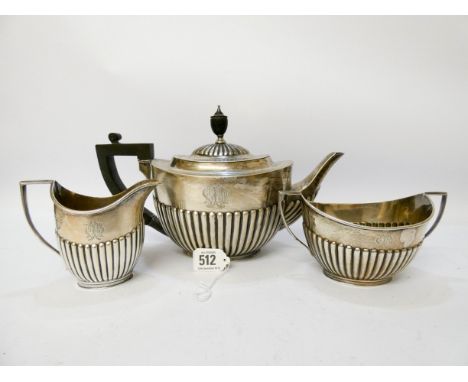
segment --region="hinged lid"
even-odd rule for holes
[[[226,142],[224,137],[228,124],[228,118],[222,112],[219,105],[217,110],[210,120],[213,133],[218,137],[214,143],[201,146],[194,150],[191,155],[187,156],[180,155],[174,156],[171,162],[160,160],[155,160],[155,166],[169,172],[192,175],[248,175],[273,171],[291,165],[291,161],[277,163],[273,163],[271,159],[268,155],[253,155],[244,147]]]

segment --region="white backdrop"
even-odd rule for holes
[[[20,311],[32,312],[39,309],[43,324],[57,313],[67,331],[66,319],[96,314],[86,303],[90,296],[72,288],[72,281],[61,265],[33,236],[22,217],[17,182],[23,179],[53,178],[80,194],[104,195],[108,193],[99,171],[93,145],[107,142],[107,132],[121,132],[124,142],[154,142],[157,158],[189,153],[200,145],[215,141],[208,122],[219,103],[230,119],[226,140],[242,145],[254,153],[269,153],[275,160],[294,159],[293,180],[302,179],[328,151],[346,152],[323,183],[318,200],[341,202],[386,200],[426,191],[448,191],[449,197],[446,215],[433,237],[433,261],[415,263],[416,276],[408,271],[419,291],[408,302],[424,299],[426,287],[437,284],[441,277],[418,282],[418,268],[449,266],[447,280],[453,281],[453,270],[466,290],[466,269],[461,263],[467,244],[468,204],[466,200],[468,181],[467,146],[468,107],[468,17],[0,17],[0,141],[2,228],[2,297],[11,304],[0,330],[0,345],[8,348],[0,363],[112,363],[120,358],[71,355],[64,361],[51,350],[45,356],[26,352],[25,332],[36,333],[33,323],[20,322]],[[253,353],[231,355],[228,343],[206,344],[207,349],[224,349],[221,355],[197,358],[197,339],[188,332],[194,353],[183,355],[154,350],[155,358],[122,357],[121,362],[172,363],[467,363],[467,335],[459,345],[464,351],[427,355],[413,346],[408,358],[398,354],[398,342],[386,344],[396,351],[386,358],[371,347],[352,358],[336,355],[331,344],[329,356],[309,352],[293,341],[282,344],[289,357],[270,354],[258,343],[248,343]],[[169,277],[166,286],[174,293],[163,308],[178,303],[176,290],[191,276],[190,269],[178,275],[179,264],[191,264],[169,240],[151,231],[147,235],[146,257],[151,259],[151,251],[162,252],[154,278]],[[307,278],[313,261],[283,232],[270,247],[272,276],[279,284],[270,285],[275,294],[285,286],[276,279],[286,265],[282,263],[285,251],[297,253]],[[232,294],[254,282],[261,296],[269,294],[268,276],[263,284],[256,284],[255,266],[260,273],[271,264],[265,255],[260,263],[244,266],[243,275],[223,282]],[[51,209],[46,190],[32,192],[32,208],[39,227],[52,239]],[[386,298],[375,292],[351,292],[345,286],[332,284],[323,297],[326,304],[328,293],[349,296],[348,305],[372,293],[368,306],[382,305],[391,300],[390,286],[382,287]],[[152,297],[140,293],[147,280],[142,276],[119,288],[129,298],[121,305],[158,300],[158,289]],[[141,178],[135,159],[118,159],[123,179],[129,184]],[[240,307],[236,314],[248,314],[256,300],[245,302],[241,296],[230,296]],[[62,309],[70,300],[87,306],[66,316]],[[211,320],[221,319],[223,310],[211,301]],[[181,330],[168,315],[164,333]],[[147,259],[136,269],[143,275],[152,274]],[[455,302],[452,307],[463,322],[468,316]],[[70,290],[57,297],[55,280]],[[329,285],[314,265],[313,272],[322,285]],[[93,295],[93,303],[107,301],[106,295]],[[438,305],[440,317],[446,317],[449,307]],[[61,300],[52,310],[44,301]],[[270,320],[274,328],[285,322],[278,318]],[[258,313],[258,325],[269,317]],[[289,294],[285,309],[300,309],[290,305]],[[421,348],[434,346],[430,339]],[[194,314],[190,307],[182,314]],[[449,330],[458,331],[457,322]],[[36,305],[25,302],[32,297]],[[427,322],[428,336],[432,324]],[[449,334],[439,333],[445,340]]]

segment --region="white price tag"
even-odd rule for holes
[[[217,272],[224,271],[229,266],[230,262],[230,258],[220,249],[216,249],[198,248],[193,253],[193,271],[202,271]]]

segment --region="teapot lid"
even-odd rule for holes
[[[241,146],[227,143],[224,139],[224,135],[227,129],[228,123],[228,117],[222,113],[219,104],[216,113],[210,118],[211,127],[213,132],[218,138],[215,143],[204,145],[196,149],[192,153],[191,155],[207,157],[229,157],[243,155],[248,155],[250,152]]]
[[[155,165],[160,168],[173,173],[192,175],[228,175],[262,173],[271,171],[291,165],[291,162],[286,162],[274,163],[268,155],[252,155],[248,150],[241,146],[228,143],[224,140],[224,135],[227,129],[228,121],[227,116],[222,113],[219,105],[216,111],[210,118],[211,128],[217,139],[214,143],[201,146],[195,149],[191,155],[177,155],[173,157],[172,161],[156,160]]]

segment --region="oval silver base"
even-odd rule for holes
[[[323,272],[327,277],[336,281],[341,282],[347,283],[359,286],[376,286],[388,283],[392,280],[392,277],[382,278],[384,279],[368,280],[364,280],[354,279],[344,278],[324,270]]]
[[[77,285],[82,288],[89,289],[94,289],[112,287],[120,284],[126,281],[127,281],[133,277],[133,273],[131,273],[119,279],[112,280],[103,282],[96,282],[92,283],[84,282],[78,282]]]

